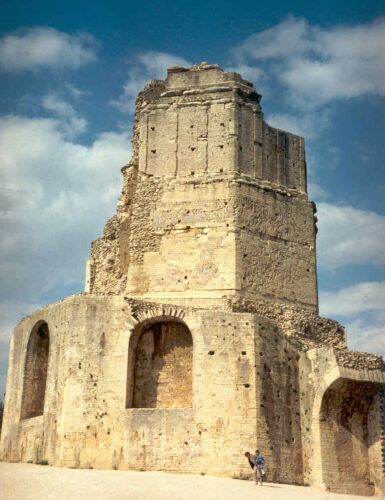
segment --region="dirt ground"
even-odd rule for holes
[[[128,499],[153,500],[157,499],[166,500],[248,500],[252,499],[271,500],[300,500],[304,499],[325,500],[354,500],[367,499],[367,497],[326,493],[310,487],[306,487],[267,483],[260,487],[248,481],[217,477],[186,475],[155,472],[71,469],[29,464],[0,463],[0,500],[124,500]]]

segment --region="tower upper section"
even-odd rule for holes
[[[238,309],[272,307],[277,303],[316,309],[317,299],[313,205],[308,200],[306,190],[306,170],[303,138],[271,127],[264,122],[260,104],[260,96],[252,85],[236,73],[225,72],[217,66],[204,63],[187,68],[169,68],[166,80],[150,82],[138,96],[136,103],[132,159],[123,169],[123,189],[116,214],[106,225],[103,237],[93,243],[88,276],[88,290],[97,294],[120,293],[145,300],[217,308],[226,304]]]
[[[164,82],[156,82],[151,91],[146,93],[140,108],[139,125],[139,170],[149,175],[158,176],[189,177],[207,173],[218,174],[228,174],[239,173],[257,179],[264,180],[306,193],[306,171],[303,138],[271,127],[264,122],[260,104],[261,97],[256,91],[253,85],[245,80],[237,73],[223,71],[219,66],[202,63],[187,69],[179,67],[170,68]]]

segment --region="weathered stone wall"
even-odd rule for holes
[[[302,138],[269,126],[264,122],[259,102],[260,98],[251,84],[234,73],[226,73],[214,65],[203,65],[183,71],[169,70],[167,79],[159,84],[165,91],[148,97],[145,106],[141,98],[138,122],[139,134],[139,170],[154,176],[170,176],[175,177],[194,176],[205,173],[222,173],[235,172],[306,193],[306,174],[304,144]]]
[[[216,307],[222,297],[240,295],[252,299],[258,297],[304,304],[309,307],[317,308],[313,205],[306,200],[306,169],[303,138],[271,128],[264,123],[259,102],[260,98],[253,86],[234,73],[226,73],[214,65],[202,65],[186,70],[171,69],[165,82],[154,82],[141,93],[137,102],[134,129],[134,154],[128,170],[124,168],[123,191],[118,206],[118,213],[106,225],[104,236],[93,244],[87,290],[97,294],[125,292],[131,296],[148,300],[187,300],[199,306],[205,298],[207,308]]]
[[[306,350],[322,346],[330,346],[339,349],[344,352],[347,352],[346,336],[344,327],[336,321],[318,316],[312,307],[307,307],[303,304],[298,305],[290,302],[266,300],[265,298],[260,298],[253,300],[238,297],[234,297],[230,302],[229,308],[236,312],[246,311],[255,313],[263,317],[269,318],[277,323],[285,334],[289,337],[292,343],[297,346],[298,350]],[[383,359],[378,356],[373,356],[377,359]],[[372,360],[373,354],[367,358]]]
[[[288,341],[286,337],[274,323],[256,317],[256,357],[255,376],[258,397],[257,404],[257,417],[256,424],[258,440],[258,445],[267,459],[268,478],[274,481],[303,484],[304,478],[302,455],[302,434],[300,408],[299,363],[300,355],[297,348]]]
[[[304,466],[302,462],[302,434],[299,360],[302,355],[274,323],[251,314],[233,313],[159,307],[118,297],[96,297],[81,295],[50,306],[25,319],[16,330],[13,338],[12,365],[8,379],[6,409],[2,440],[3,458],[9,460],[48,460],[53,464],[79,467],[138,468],[232,475],[250,473],[242,454],[247,449],[261,447],[268,460],[268,475],[273,480],[300,483],[304,481]],[[51,332],[50,350],[44,415],[20,421],[24,356],[31,330],[41,319],[46,322]],[[148,361],[155,353],[154,344],[144,338],[150,333],[153,337],[157,323],[165,321],[171,337],[171,350],[165,344],[164,352],[177,354],[163,365],[166,384],[160,390],[159,404],[149,403],[146,387],[135,378],[138,370],[148,376]],[[173,371],[178,376],[183,402],[170,390]],[[193,334],[193,355],[186,353],[192,346],[177,333],[189,331]],[[134,387],[134,405],[126,404],[129,386]],[[190,368],[186,359],[192,360],[193,379],[189,379]],[[147,350],[148,359],[143,363],[143,350]],[[130,344],[131,336],[136,346],[132,351]],[[182,382],[181,368],[187,371]]]
[[[122,297],[95,297],[84,295],[74,297],[36,312],[19,325],[13,336],[12,363],[7,385],[6,409],[1,446],[3,460],[46,460],[53,464],[77,467],[129,468],[229,474],[245,469],[243,451],[255,442],[256,391],[254,377],[254,329],[252,316],[198,311],[190,311],[183,320],[191,332],[194,343],[193,368],[193,387],[191,408],[126,408],[126,401],[130,332],[134,332],[137,321],[130,315],[131,307]],[[51,339],[44,415],[20,421],[23,358],[30,333],[36,322],[45,319],[51,332]],[[223,463],[223,450],[226,450],[226,463]]]
[[[336,369],[345,371],[343,377],[361,377],[373,397],[373,404],[365,410],[368,417],[365,425],[365,413],[356,408],[349,439],[353,430],[366,435],[365,447],[355,456],[357,464],[365,457],[370,480],[380,492],[382,485],[383,409],[373,388],[385,382],[378,363],[372,365],[372,375],[352,368],[339,368],[334,349],[313,349],[308,355],[295,337],[288,338],[274,322],[248,313],[234,313],[162,306],[120,297],[103,297],[80,295],[38,311],[21,322],[13,335],[1,447],[3,460],[47,460],[52,464],[75,467],[129,468],[246,476],[250,472],[243,451],[259,447],[268,459],[268,477],[274,481],[323,484],[334,490],[336,485],[328,476],[327,459],[322,454],[321,445],[331,448],[326,453],[337,453],[333,442],[341,432],[338,423],[339,403],[324,405],[326,417],[337,425],[322,434],[321,410],[323,395],[317,412],[317,399],[330,385]],[[165,388],[167,407],[149,408],[148,398],[140,398],[141,384],[137,384],[137,404],[128,404],[128,395],[135,385],[135,367],[142,369],[140,349],[151,346],[151,342],[140,343],[141,335],[160,323],[186,325],[193,338],[191,407],[175,408],[173,404],[187,406]],[[44,415],[20,420],[25,356],[30,333],[41,320],[46,321],[51,333]],[[346,488],[356,482],[362,490],[369,491],[357,468],[347,471],[340,486]],[[187,357],[179,351],[165,371],[180,373],[182,366],[178,361]],[[342,393],[342,408],[349,412],[350,393]],[[190,385],[184,380],[181,394],[187,396]],[[131,348],[130,339],[139,344],[139,351]],[[347,480],[351,471],[354,480]],[[182,341],[184,351],[188,343]],[[167,384],[173,379],[167,375]]]
[[[385,394],[384,387],[380,387],[374,396],[371,406],[369,409],[367,422],[368,430],[367,440],[368,442],[368,452],[369,470],[370,478],[369,483],[373,483],[375,494],[381,495],[385,496],[385,486],[384,484],[385,470]]]
[[[13,336],[12,363],[19,370],[10,370],[7,388],[6,412],[2,437],[3,460],[47,460],[53,464],[76,467],[137,468],[231,475],[250,473],[243,456],[245,450],[260,446],[268,458],[270,479],[301,483],[303,475],[301,457],[301,424],[299,416],[298,353],[274,323],[250,314],[234,313],[160,307],[143,302],[127,301],[120,297],[100,297],[80,295],[50,306],[33,314],[19,325]],[[23,357],[31,330],[41,319],[46,322],[51,332],[50,350],[44,416],[20,420]],[[155,351],[154,346],[145,336],[154,335],[157,323],[165,321],[171,337],[170,349],[164,344],[164,353],[175,353],[173,361],[166,360],[167,379],[159,377],[158,382],[166,381],[157,408],[151,408],[144,384],[135,382],[135,371],[148,376],[148,361]],[[177,375],[182,401],[171,392],[172,372]],[[193,339],[193,354],[187,337],[183,341],[178,333],[190,331]],[[129,386],[134,387],[134,405],[126,404]],[[192,362],[193,379],[189,378],[189,358]],[[147,350],[148,359],[143,362],[143,349]],[[137,347],[131,349],[130,338]]]
[[[237,288],[242,296],[253,301],[262,298],[276,302],[278,300],[293,304],[316,308],[318,303],[316,281],[315,236],[312,204],[307,201],[306,197],[292,196],[272,190],[263,189],[252,183],[239,182],[234,194],[237,234],[236,244],[237,260]]]
[[[226,182],[197,184],[193,183],[167,185],[159,180],[148,178],[140,184],[140,191],[134,199],[133,214],[136,226],[131,228],[130,251],[130,260],[127,279],[126,293],[131,296],[150,299],[161,297],[172,302],[175,296],[192,300],[196,297],[220,297],[228,291],[234,290],[234,267],[231,263],[235,262],[234,235],[228,231],[229,215],[226,207],[229,196],[229,188]],[[161,192],[160,196],[152,195],[148,204],[143,207],[143,192],[148,184]],[[205,208],[201,211],[197,208],[203,204]]]
[[[93,263],[100,263],[95,272],[95,279],[91,291],[98,293],[106,289],[116,293],[121,292],[123,285],[128,295],[149,300],[160,298],[174,303],[176,299],[218,299],[224,296],[238,296],[253,300],[263,298],[268,301],[279,299],[288,303],[316,308],[317,304],[314,229],[312,204],[298,197],[289,198],[289,209],[285,210],[286,196],[228,179],[212,179],[207,177],[198,181],[167,181],[144,176],[138,186],[131,203],[130,222],[126,231],[119,231],[116,218],[111,220],[105,238],[95,241],[93,249]],[[115,283],[114,274],[122,278]],[[272,217],[277,220],[276,224],[270,222]]]

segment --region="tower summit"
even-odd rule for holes
[[[259,95],[252,84],[242,79],[238,73],[225,72],[216,65],[203,63],[187,69],[179,67],[169,68],[166,81],[152,81],[139,95],[136,106],[132,161],[123,169],[124,183],[118,214],[107,223],[104,237],[93,244],[87,289],[96,294],[110,292],[148,300],[195,304],[216,308],[226,300],[234,308],[247,304],[283,302],[317,311],[314,206],[307,198],[304,142],[301,137],[270,127],[263,119]]]
[[[251,472],[243,452],[259,448],[267,460],[269,481],[314,485],[338,492],[369,495],[385,493],[384,473],[385,467],[385,369],[382,357],[348,350],[343,326],[318,315],[315,248],[315,205],[307,197],[304,143],[301,137],[270,127],[263,119],[258,92],[239,75],[202,62],[190,68],[170,67],[165,81],[152,81],[137,95],[131,160],[123,169],[123,188],[116,213],[107,223],[102,237],[93,242],[87,266],[86,291],[36,311],[16,325],[11,341],[0,456],[1,460],[42,462],[69,467],[156,470],[244,477]]]

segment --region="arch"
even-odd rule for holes
[[[191,332],[183,320],[175,316],[147,317],[133,329],[130,337],[128,355],[126,402],[126,408],[188,408],[192,406],[192,375],[193,353],[193,340]]]
[[[379,391],[380,385],[372,382],[354,380],[340,377],[324,391],[321,402],[319,414],[319,428],[321,459],[323,482],[328,490],[340,493],[364,495],[374,495],[374,480],[377,473],[375,468],[377,448],[380,441],[380,424],[376,421],[379,417]]]
[[[48,324],[44,321],[39,321],[34,326],[31,331],[28,341],[24,367],[23,388],[21,408],[21,419],[27,419],[44,414],[44,406],[48,366],[49,348],[50,338]]]

